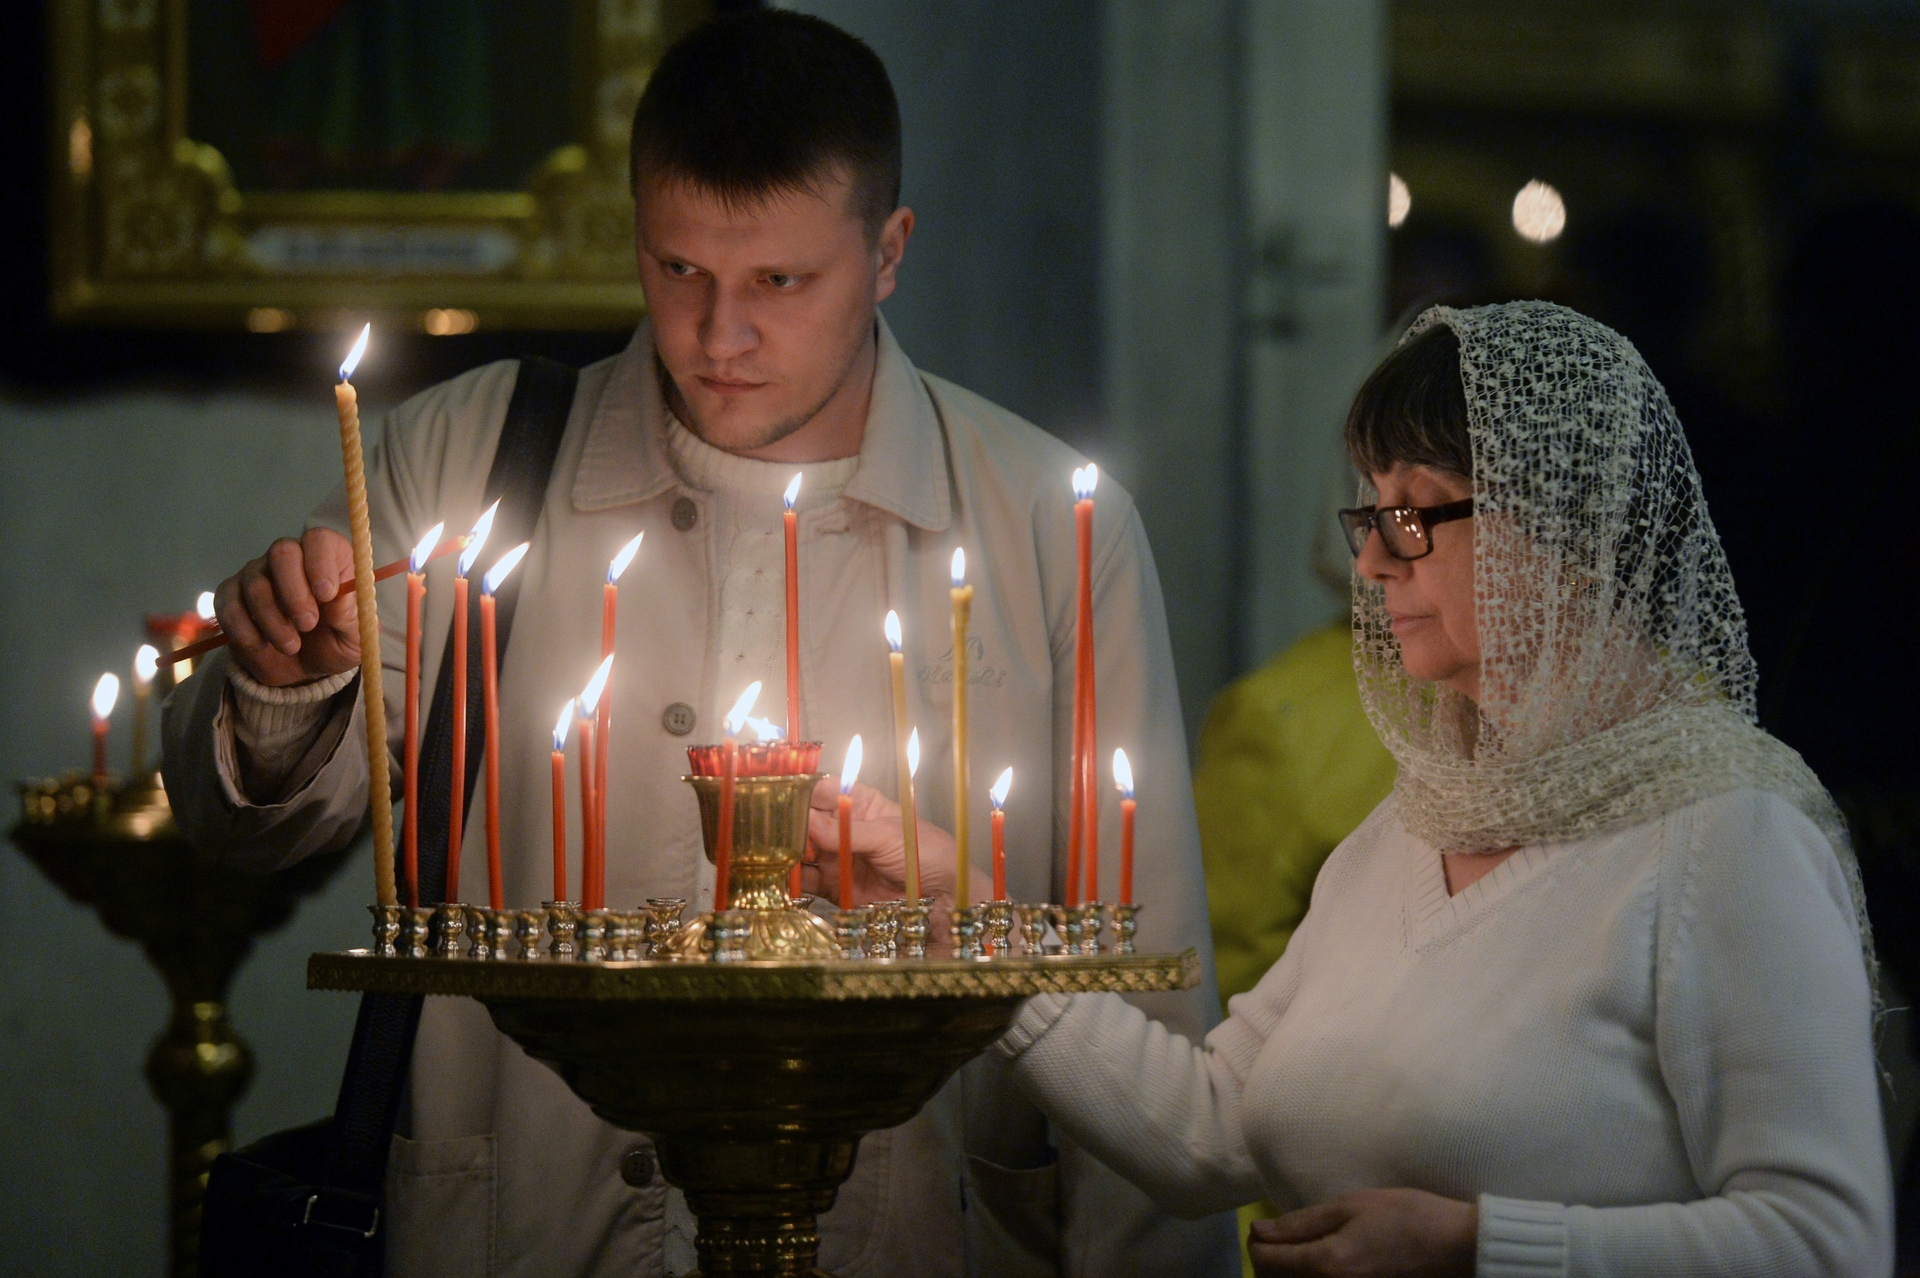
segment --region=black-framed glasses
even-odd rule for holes
[[[1337,515],[1348,545],[1354,556],[1358,557],[1372,531],[1378,531],[1388,554],[1397,559],[1411,561],[1430,555],[1433,549],[1430,529],[1437,524],[1470,517],[1474,514],[1474,500],[1468,499],[1427,507],[1400,506],[1383,508],[1371,507],[1338,510]]]

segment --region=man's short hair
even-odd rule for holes
[[[823,184],[843,175],[852,185],[851,208],[874,237],[900,202],[901,134],[898,105],[883,63],[866,43],[819,18],[791,11],[765,10],[717,19],[676,42],[656,67],[638,103],[632,131],[631,172],[636,195],[644,179],[683,179],[711,192],[731,206],[752,206],[782,191],[820,191]]]

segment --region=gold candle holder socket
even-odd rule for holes
[[[1111,907],[1115,941],[1109,952],[1116,954],[1127,955],[1136,953],[1135,940],[1138,913],[1141,907],[1137,904],[1117,904]]]
[[[665,956],[665,949],[679,930],[687,902],[687,898],[669,897],[650,897],[647,901],[647,917],[645,941],[649,955]]]
[[[835,909],[832,919],[836,941],[839,947],[839,957],[845,960],[863,960],[868,956],[866,950],[870,912],[862,906],[849,909]]]
[[[427,958],[431,952],[432,922],[434,911],[433,907],[404,907],[403,931],[401,945],[403,955],[412,958]]]
[[[899,923],[898,928],[897,951],[900,958],[923,959],[927,956],[927,948],[930,931],[930,914],[933,903],[932,898],[921,898],[916,902],[904,904],[898,910]]]
[[[576,940],[579,924],[579,907],[577,903],[561,901],[549,901],[542,904],[551,941],[549,956],[551,960],[559,962],[571,962],[578,958]]]
[[[950,914],[954,946],[954,956],[959,959],[976,959],[982,957],[982,942],[985,926],[985,908],[981,906],[954,907]]]
[[[446,960],[456,960],[462,957],[461,946],[466,924],[466,906],[454,903],[447,903],[434,908],[431,924],[433,957]]]
[[[1011,953],[1010,937],[1014,924],[1014,904],[1007,900],[997,900],[986,903],[986,932],[985,949],[989,955],[1005,956]]]
[[[529,910],[512,911],[514,937],[518,946],[517,959],[530,962],[542,960],[541,939],[544,926],[543,916],[540,912]]]

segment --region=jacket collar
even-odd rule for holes
[[[870,407],[856,473],[844,495],[887,511],[922,529],[943,532],[951,522],[950,481],[940,422],[928,390],[896,340],[883,316],[877,319],[878,351]],[[591,419],[571,497],[577,511],[594,511],[647,501],[680,483],[666,449],[667,412],[658,381],[651,325],[642,321],[625,351],[616,357]]]

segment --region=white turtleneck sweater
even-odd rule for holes
[[[1892,1215],[1866,977],[1849,892],[1830,846],[1802,814],[1774,795],[1742,790],[1692,804],[1637,828],[1550,847],[1526,847],[1459,895],[1448,896],[1439,854],[1404,831],[1388,799],[1325,863],[1305,919],[1281,959],[1201,1045],[1171,1033],[1114,995],[1034,998],[999,1045],[1036,1101],[1080,1141],[1172,1209],[1197,1215],[1265,1197],[1288,1209],[1369,1187],[1414,1187],[1479,1204],[1478,1274],[1486,1278],[1690,1278],[1712,1276],[1875,1278],[1892,1268]]]

